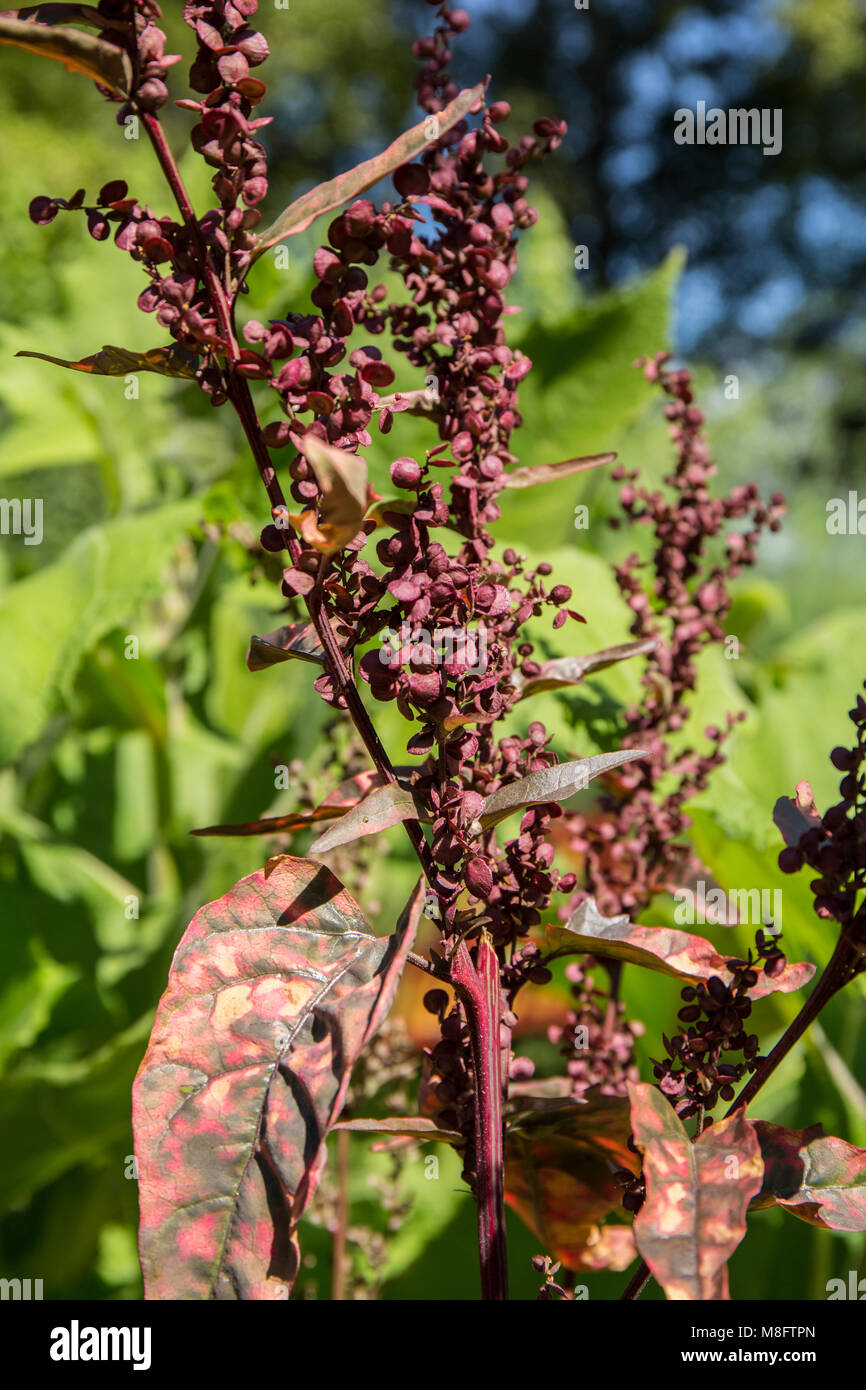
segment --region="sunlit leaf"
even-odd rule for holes
[[[517,670],[511,680],[519,691],[521,699],[543,691],[581,684],[587,674],[605,669],[617,663],[652,651],[657,644],[657,638],[647,638],[639,641],[624,643],[588,655],[556,658],[540,663],[542,670],[535,676],[524,676]]]
[[[559,480],[570,475],[592,469],[616,461],[617,453],[603,453],[595,455],[567,459],[551,464],[518,467],[502,475],[503,487],[513,489],[527,488]]]
[[[866,1231],[866,1149],[859,1148],[839,1138],[825,1135],[820,1124],[797,1131],[763,1121],[755,1121],[754,1126],[760,1145],[765,1167],[762,1189],[752,1206],[761,1207],[779,1204],[809,1224],[836,1230],[859,1233]]]
[[[332,1128],[360,1134],[393,1137],[412,1137],[424,1142],[437,1141],[453,1144],[461,1144],[465,1142],[463,1135],[456,1131],[439,1128],[432,1119],[420,1116],[399,1118],[389,1117],[378,1119],[366,1119],[360,1118],[338,1121]]]
[[[482,826],[486,828],[496,824],[514,811],[529,806],[554,801],[562,801],[586,789],[592,779],[611,769],[646,755],[644,750],[627,749],[562,763],[532,773],[504,786],[486,798],[480,818]]]
[[[312,843],[309,848],[310,854],[322,854],[366,836],[374,834],[407,820],[421,818],[412,793],[397,782],[390,782],[373,790]]]
[[[197,912],[177,949],[146,1054],[133,1087],[133,1114],[141,1219],[139,1244],[147,1299],[269,1300],[287,1297],[298,1270],[297,1223],[315,1191],[325,1160],[324,1138],[340,1113],[353,1062],[388,1012],[420,915],[424,895],[419,882],[392,938],[374,938],[356,902],[324,866],[285,856],[235,885],[226,896]]]
[[[91,33],[0,16],[0,44],[11,45],[62,63],[68,70],[79,72],[121,96],[128,96],[131,87],[132,69],[128,54],[122,49]]]
[[[403,134],[384,151],[334,179],[318,185],[289,206],[272,225],[263,231],[253,254],[256,258],[283,239],[302,232],[319,217],[356,198],[380,180],[421,153],[430,143],[429,117]],[[437,115],[437,138],[459,122],[482,99],[487,81],[469,89],[464,90]]]
[[[816,808],[809,783],[804,781],[797,784],[795,798],[779,797],[773,809],[773,819],[788,847],[796,847],[804,834],[810,829],[821,824],[821,818]]]
[[[308,622],[283,626],[269,634],[251,637],[247,660],[248,670],[257,671],[282,662],[298,659],[320,665],[324,663],[325,654],[312,623]]]
[[[746,1209],[761,1187],[763,1164],[757,1136],[741,1110],[713,1124],[693,1143],[666,1097],[655,1087],[644,1083],[628,1083],[634,1140],[644,1156],[643,1172],[646,1183],[646,1200],[634,1221],[634,1233],[638,1249],[670,1300],[729,1300],[727,1263],[746,1233]]]
[[[35,358],[66,368],[95,375],[110,376],[123,376],[138,372],[150,372],[172,377],[185,378],[194,378],[197,367],[197,358],[178,345],[157,348],[141,353],[106,344],[99,352],[79,360],[68,360],[35,351],[18,351],[15,356]]]
[[[298,514],[290,514],[290,521],[306,542],[325,554],[330,554],[345,547],[358,533],[370,500],[365,459],[327,444],[309,431],[301,441],[300,448],[312,469],[322,494],[315,507]]]
[[[734,978],[726,960],[707,939],[668,927],[641,926],[631,923],[627,915],[607,919],[599,911],[593,898],[586,898],[565,925],[547,927],[546,944],[554,955],[584,954],[630,962],[676,978],[705,980],[717,975],[726,985]],[[814,976],[815,966],[806,962],[797,964],[788,963],[777,976],[768,976],[759,971],[757,982],[748,992],[756,1000],[774,992],[789,993],[804,986]]]

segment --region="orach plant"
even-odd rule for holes
[[[147,1299],[286,1299],[299,1269],[298,1227],[322,1177],[329,1131],[379,1133],[386,1148],[434,1139],[456,1146],[476,1203],[482,1298],[508,1298],[504,1205],[508,1201],[543,1242],[540,1299],[574,1298],[576,1271],[639,1267],[623,1296],[633,1299],[652,1275],[672,1299],[728,1299],[727,1261],[745,1234],[747,1211],[778,1202],[803,1220],[836,1230],[866,1230],[866,1153],[814,1126],[797,1132],[747,1116],[747,1105],[829,999],[866,966],[865,700],[857,697],[855,747],[833,752],[844,800],[819,817],[806,782],[776,806],[785,873],[812,866],[816,913],[841,929],[829,963],[799,1014],[766,1058],[746,1025],[756,1000],[805,986],[815,967],[788,964],[769,921],[746,959],[727,957],[698,935],[635,922],[656,897],[690,884],[696,869],[684,807],[722,760],[728,730],[706,729],[707,752],[677,745],[704,646],[723,641],[729,580],[753,561],[760,530],[780,526],[781,496],[764,506],[754,486],[712,496],[712,466],[687,372],[668,369],[663,353],[637,364],[664,390],[677,459],[664,492],[648,492],[620,469],[623,520],[652,528],[651,587],[633,555],[615,573],[633,618],[634,641],[595,654],[538,662],[523,627],[549,609],[554,627],[582,622],[568,587],[508,548],[497,558],[492,538],[502,489],[535,487],[614,462],[613,454],[520,468],[510,441],[521,423],[517,391],[532,362],[506,344],[506,291],[516,268],[519,237],[537,218],[527,200],[528,168],[562,142],[564,123],[545,117],[514,144],[501,133],[511,108],[487,99],[487,81],[460,92],[447,73],[452,42],[470,23],[466,12],[435,1],[436,33],[415,43],[422,120],[377,157],[308,192],[267,226],[260,210],[268,189],[260,70],[269,45],[252,26],[257,0],[201,0],[183,7],[198,47],[190,72],[191,145],[213,169],[214,207],[195,213],[159,119],[170,66],[155,0],[99,0],[98,5],[42,4],[2,12],[0,41],[64,62],[144,128],[177,208],[173,215],[142,206],[120,178],[87,195],[35,197],[30,216],[44,225],[61,210],[82,212],[96,241],[111,238],[140,265],[147,282],[138,300],[171,339],[140,355],[112,346],[64,366],[105,376],[147,371],[194,379],[215,406],[230,404],[240,421],[271,506],[260,545],[283,558],[287,625],[250,643],[251,672],[293,659],[318,668],[314,689],[357,733],[353,747],[334,735],[335,790],[318,806],[293,815],[198,833],[289,834],[326,821],[306,859],[280,853],[196,914],[179,945],[132,1096]],[[590,670],[645,657],[641,705],[626,712],[620,750],[560,763],[540,722],[519,737],[511,712],[537,691],[579,684]],[[425,1001],[442,1034],[415,1069],[419,1100],[414,1114],[340,1120],[349,1087],[377,1057],[377,1040],[406,962],[431,977]],[[401,822],[422,872],[392,936],[375,937],[360,907],[321,858]],[[313,304],[266,323],[237,320],[248,276],[264,252],[334,213],[314,260]],[[575,1001],[561,1039],[564,1076],[532,1083],[533,1065],[511,1049],[520,989],[551,980],[550,963],[567,954]],[[625,963],[683,981],[678,1031],[662,1041],[652,1083],[640,1081],[619,989]],[[393,459],[394,498],[373,493],[363,452],[404,411],[423,417],[437,439],[422,458]],[[408,721],[410,767],[392,765],[357,679]],[[376,339],[405,355],[418,388],[386,395],[396,377]],[[383,255],[406,289],[399,303],[367,276]],[[252,388],[276,392],[283,418],[262,427]],[[439,926],[438,950],[412,951],[422,913]],[[561,807],[597,777],[602,794],[578,813]],[[360,195],[389,176],[396,196],[378,207]],[[567,904],[541,932],[555,894]],[[589,971],[606,970],[610,987],[601,991]],[[557,851],[580,871],[557,872]]]

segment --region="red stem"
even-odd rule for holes
[[[468,1022],[474,1074],[474,1142],[476,1171],[475,1192],[477,1211],[482,1300],[508,1300],[508,1284],[504,1195],[503,1094],[499,1030],[501,1018],[500,969],[495,950],[487,937],[483,935],[477,949],[477,966],[473,964],[465,943],[459,945],[452,968],[452,980],[460,995]]]
[[[833,996],[846,982],[852,954],[844,935],[839,937],[832,955],[812,992],[800,1011],[767,1057],[763,1059],[749,1081],[726,1112],[725,1119],[739,1108],[748,1104]]]
[[[333,1240],[332,1301],[345,1301],[349,1269],[347,1254],[347,1231],[349,1216],[349,1186],[350,1136],[347,1131],[339,1131],[336,1137],[337,1155],[337,1202],[336,1223]]]

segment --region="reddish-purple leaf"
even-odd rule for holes
[[[377,833],[407,820],[421,818],[412,793],[397,782],[392,782],[375,788],[310,845],[309,853],[317,855],[327,853],[336,848],[366,836]]]
[[[202,836],[239,836],[291,832],[306,828],[321,821],[335,819],[343,815],[354,806],[373,788],[386,784],[383,775],[373,770],[367,770],[344,780],[312,812],[294,812],[283,816],[267,817],[244,823],[212,826],[193,830],[192,834]]]
[[[525,677],[518,671],[512,676],[512,684],[520,691],[520,699],[540,692],[580,684],[587,674],[605,669],[619,662],[651,652],[657,644],[658,638],[648,638],[638,641],[626,643],[583,656],[555,658],[541,663],[541,670],[536,676]]]
[[[630,1132],[629,1105],[624,1098],[603,1096],[594,1087],[582,1101],[525,1096],[514,1105],[506,1130],[505,1196],[508,1204],[555,1258],[571,1269],[624,1269],[636,1257],[630,1227],[601,1226],[602,1219],[619,1206],[623,1188],[612,1177],[617,1167],[639,1172],[639,1161],[627,1145]]]
[[[330,181],[318,185],[289,206],[272,225],[263,231],[253,254],[254,258],[282,240],[305,230],[319,217],[354,199],[401,165],[410,161],[430,144],[430,116],[402,135],[383,152]],[[444,134],[464,117],[482,98],[487,85],[486,81],[472,88],[464,90],[436,116],[438,136]]]
[[[839,1138],[825,1135],[820,1124],[795,1131],[765,1121],[755,1121],[754,1125],[765,1164],[764,1180],[760,1195],[753,1203],[753,1207],[782,1206],[807,1223],[836,1230],[860,1233],[866,1231],[866,1149],[859,1148]]]
[[[68,70],[79,72],[121,96],[128,96],[131,87],[132,69],[130,59],[125,50],[93,34],[80,30],[54,26],[0,15],[0,44],[15,46],[41,56],[63,63]]]
[[[727,1262],[745,1235],[747,1208],[761,1187],[763,1164],[755,1130],[740,1110],[709,1127],[694,1144],[669,1102],[654,1085],[628,1083],[634,1140],[644,1155],[643,1172],[646,1183],[646,1201],[635,1219],[634,1232],[638,1249],[670,1300],[729,1300]]]
[[[257,671],[291,659],[299,659],[319,665],[323,665],[325,655],[313,624],[308,622],[284,626],[263,636],[253,636],[250,640],[250,648],[247,655],[248,670]]]
[[[99,352],[76,361],[64,359],[35,351],[18,351],[15,356],[39,359],[66,368],[95,375],[110,376],[125,376],[130,373],[151,372],[171,377],[194,378],[197,367],[197,357],[176,345],[158,348],[141,353],[106,344]]]
[[[482,827],[487,828],[496,824],[514,811],[529,806],[554,801],[562,801],[586,789],[592,779],[613,768],[647,755],[644,750],[627,749],[558,764],[532,773],[505,785],[486,798],[480,818]]]
[[[551,464],[519,467],[502,475],[502,483],[505,488],[517,489],[531,487],[561,479],[572,474],[592,469],[613,462],[617,457],[617,453],[605,453],[597,455],[580,457],[564,460]]]
[[[133,1116],[141,1214],[139,1245],[147,1299],[265,1300],[287,1298],[298,1269],[297,1224],[314,1193],[324,1164],[326,1134],[339,1116],[354,1061],[390,1007],[424,902],[419,882],[392,938],[374,938],[356,902],[324,866],[284,855],[237,884],[225,897],[199,910],[178,946],[147,1050],[133,1087]]]
[[[545,943],[554,955],[587,954],[629,962],[678,978],[704,980],[716,975],[727,985],[733,977],[726,960],[707,939],[671,928],[634,925],[626,915],[606,919],[599,911],[593,898],[586,898],[564,926],[548,926]],[[757,982],[748,992],[756,1000],[775,992],[789,993],[804,986],[814,975],[815,967],[811,963],[787,964],[778,975],[770,976],[760,973]]]

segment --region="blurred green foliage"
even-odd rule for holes
[[[87,83],[8,52],[0,55],[0,112],[8,154],[0,166],[0,493],[44,500],[44,541],[0,537],[0,891],[3,903],[0,985],[0,1273],[43,1278],[48,1298],[140,1298],[135,1246],[136,1188],[131,1166],[130,1088],[176,943],[195,910],[263,862],[259,841],[190,839],[191,827],[292,810],[296,790],[275,791],[274,768],[301,760],[323,794],[332,784],[327,712],[314,694],[309,668],[290,665],[252,675],[243,661],[249,637],[278,623],[278,565],[254,548],[265,515],[254,470],[229,412],[215,412],[193,386],[144,374],[134,390],[122,380],[94,380],[13,355],[20,347],[77,357],[111,341],[139,351],[160,341],[157,326],[135,309],[140,276],[128,258],[92,241],[74,216],[37,230],[25,215],[32,196],[95,187],[119,173],[160,212],[167,206],[145,143],[127,142]],[[688,736],[740,708],[750,716],[731,742],[731,759],[696,805],[694,844],[725,887],[784,887],[784,939],[791,958],[824,961],[833,935],[813,914],[807,881],[779,875],[772,803],[806,776],[822,806],[836,795],[828,749],[846,738],[846,711],[862,679],[860,536],[827,539],[823,503],[838,477],[828,402],[845,375],[838,362],[805,353],[783,378],[746,369],[735,402],[707,370],[701,373],[722,486],[749,479],[790,490],[790,526],[767,542],[761,570],[739,582],[729,628],[743,643],[739,662],[708,651]],[[660,406],[631,359],[670,344],[670,297],[683,260],[676,251],[646,280],[588,302],[580,291],[567,230],[554,201],[543,195],[538,226],[526,238],[511,336],[536,362],[522,393],[521,462],[538,463],[609,448],[657,481],[670,463]],[[322,8],[292,0],[293,36],[277,33],[271,74],[285,152],[275,185],[286,197],[335,151],[368,153],[365,72],[394,59],[394,76],[377,111],[399,124],[407,90],[384,4]],[[553,564],[588,624],[532,633],[547,656],[624,641],[630,621],[611,576],[611,562],[642,539],[608,531],[617,491],[603,470],[505,499],[499,541]],[[767,1086],[758,1113],[797,1126],[821,1119],[829,1131],[866,1145],[866,1034],[861,987],[836,1000],[808,1041]],[[473,1210],[450,1153],[440,1148],[440,1179],[426,1182],[419,1158],[400,1179],[415,1206],[388,1250],[385,1298],[477,1298]],[[758,1214],[731,1268],[735,1298],[823,1298],[826,1279],[864,1265],[862,1240],[816,1231],[778,1211]],[[607,672],[567,695],[542,694],[517,710],[518,723],[544,719],[561,755],[589,753],[616,743],[619,711],[639,691],[636,665]],[[288,270],[266,256],[256,270],[247,309],[256,318],[307,307],[315,232],[292,242]],[[386,833],[389,856],[375,855],[366,892],[377,931],[389,931],[414,876],[400,828]],[[653,1054],[678,1005],[676,982],[630,970],[624,987],[632,1015],[647,1022],[641,1059]],[[423,423],[402,415],[370,451],[372,480],[385,490],[389,459],[430,445]],[[353,1220],[382,1229],[384,1218],[368,1180],[385,1162],[353,1137]],[[305,1221],[302,1296],[328,1297],[329,1241],[321,1227]],[[509,1215],[515,1297],[534,1298],[536,1241]],[[756,1019],[769,1046],[797,1008],[790,997],[765,1001]],[[395,760],[405,749],[406,727],[393,708],[376,706],[374,715]],[[199,208],[208,200],[208,172],[185,156],[181,164]],[[591,1297],[617,1298],[623,1276],[587,1275]],[[745,949],[747,931],[706,928],[723,949]],[[798,476],[796,461],[806,434],[822,475]],[[529,1047],[543,1068],[557,1060],[542,1038]],[[589,507],[589,529],[574,529],[576,505]],[[357,70],[354,88],[333,74]],[[671,920],[668,901],[649,920]],[[176,144],[184,122],[171,113]],[[404,367],[397,386],[416,385]]]

